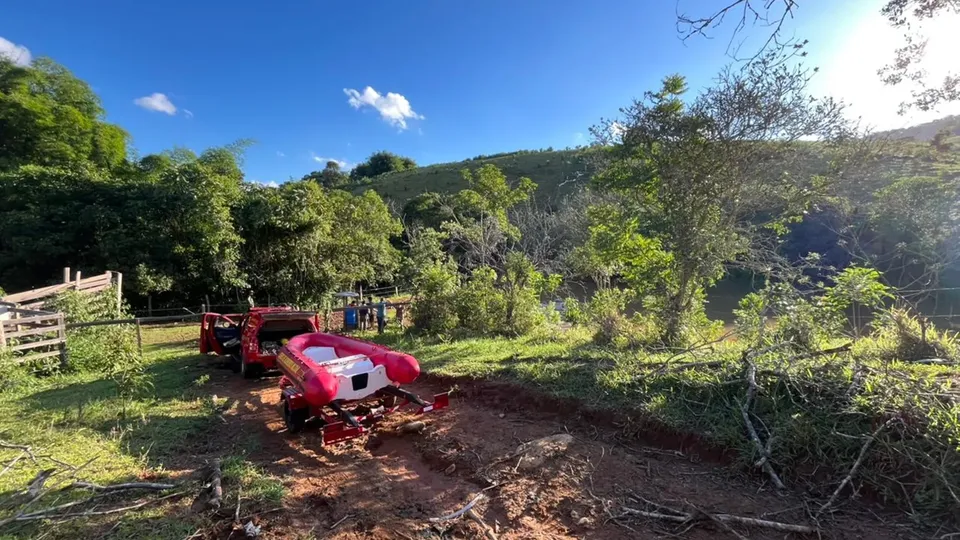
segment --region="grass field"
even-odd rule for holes
[[[195,352],[196,326],[146,328],[145,347],[150,390],[123,404],[110,380],[97,374],[7,379],[0,400],[0,441],[31,447],[36,463],[22,449],[0,447],[0,521],[23,511],[25,501],[10,505],[41,469],[54,468],[44,496],[26,507],[34,510],[74,501],[79,492],[58,490],[76,479],[102,484],[133,481],[174,482],[179,487],[158,495],[173,497],[153,503],[158,494],[140,493],[104,498],[96,510],[146,501],[145,507],[115,515],[97,516],[59,523],[34,521],[0,524],[0,538],[79,538],[139,538],[182,539],[211,524],[211,515],[191,512],[189,506],[202,480],[193,472],[215,457],[224,457],[225,491],[234,492],[241,486],[246,510],[275,508],[284,497],[286,477],[274,477],[255,466],[259,425],[230,429],[231,437],[211,439],[226,403],[213,395],[237,376],[210,370],[209,361]],[[960,371],[956,367],[919,365],[881,360],[884,343],[865,338],[850,353],[805,359],[778,352],[756,356],[758,393],[750,413],[763,441],[772,438],[770,461],[788,485],[821,500],[830,494],[860,453],[864,438],[884,423],[852,486],[904,509],[916,519],[945,520],[956,507],[960,484]],[[620,351],[596,347],[588,330],[551,328],[523,338],[490,337],[449,341],[392,332],[374,339],[417,356],[424,371],[467,385],[471,381],[500,381],[515,385],[518,391],[574,399],[588,406],[617,413],[624,438],[644,437],[650,429],[695,435],[718,448],[733,450],[746,470],[760,457],[745,435],[741,411],[746,389],[741,347],[733,341],[681,354]]]
[[[858,485],[916,516],[950,516],[960,501],[960,368],[882,361],[886,342],[864,338],[848,353],[797,360],[793,354],[775,352],[757,357],[759,393],[751,412],[763,440],[773,439],[771,460],[787,481],[815,490],[832,490],[858,457],[865,437],[891,418],[890,429],[882,430],[858,474]],[[383,343],[416,355],[425,371],[457,380],[501,380],[560,398],[575,399],[591,407],[616,411],[632,419],[623,427],[627,435],[641,435],[645,429],[661,429],[680,434],[694,434],[720,449],[733,449],[746,469],[761,456],[745,435],[741,409],[746,393],[742,347],[733,341],[685,354],[609,350],[592,345],[589,331],[576,328],[568,331],[552,330],[521,338],[482,338],[448,341],[394,334],[379,338]]]
[[[41,469],[56,468],[45,487],[57,488],[78,479],[103,485],[139,481],[163,482],[167,479],[180,485],[173,493],[186,486],[190,493],[122,514],[122,518],[107,516],[59,523],[33,521],[0,525],[0,538],[36,538],[42,528],[46,538],[94,538],[110,529],[110,538],[133,538],[184,539],[206,523],[204,518],[187,510],[199,487],[199,479],[189,478],[183,473],[203,466],[207,457],[226,455],[223,467],[225,482],[240,483],[252,505],[280,501],[284,488],[277,480],[264,475],[243,458],[256,440],[241,437],[212,447],[206,435],[217,420],[218,406],[204,388],[210,370],[195,350],[196,326],[155,327],[145,330],[145,355],[150,388],[141,397],[125,403],[119,398],[112,382],[94,373],[82,373],[36,379],[30,377],[9,381],[0,396],[0,440],[6,443],[30,446],[37,459],[36,464],[19,449],[0,448],[0,468],[20,457],[0,478],[0,501],[6,501],[25,488]],[[74,500],[79,494],[76,490],[60,492],[53,489],[28,507],[38,510]],[[134,502],[154,497],[140,492],[116,501]],[[12,514],[10,508],[0,505],[0,522]],[[74,471],[50,458],[81,469]],[[110,507],[109,498],[101,506]]]

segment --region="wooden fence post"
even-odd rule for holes
[[[79,289],[81,279],[81,271],[77,269],[75,277],[75,289]]]
[[[122,280],[123,276],[121,272],[114,272],[116,279],[116,287],[117,315],[118,319],[122,314]]]
[[[58,346],[59,348],[59,353],[61,368],[65,370],[69,365],[69,353],[66,346],[66,340],[65,323],[63,313],[60,312],[57,320],[58,332],[58,336],[61,340]]]
[[[148,316],[152,317],[153,316],[152,309],[152,295],[148,293],[148,299],[147,297],[148,303]]]
[[[70,267],[64,267],[63,270],[63,283],[69,283],[70,281]]]
[[[210,311],[211,309],[211,305],[210,303],[208,294],[204,294],[205,307],[206,306],[205,312]]]
[[[141,330],[141,323],[139,317],[136,320],[136,328],[137,342],[139,355],[142,362],[143,356],[142,333]]]
[[[0,319],[0,350],[4,350],[6,347],[6,339],[4,326],[5,320]]]

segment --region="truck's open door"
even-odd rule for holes
[[[239,322],[241,315],[223,315],[216,313],[204,313],[201,324],[199,347],[201,353],[214,352],[219,355],[227,354],[239,348],[240,332]]]

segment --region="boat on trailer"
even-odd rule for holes
[[[384,417],[409,405],[415,406],[417,413],[421,414],[449,407],[449,393],[436,394],[430,404],[400,386],[413,383],[420,374],[419,364],[414,357],[379,345],[347,336],[316,332],[304,334],[291,338],[278,352],[276,365],[283,375],[280,382],[284,422],[289,432],[299,432],[310,422],[318,423],[321,427],[324,445],[355,438],[367,433]]]

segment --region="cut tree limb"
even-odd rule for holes
[[[770,463],[770,453],[769,448],[762,443],[750,418],[750,410],[758,388],[756,381],[756,373],[757,369],[749,354],[745,354],[743,359],[746,364],[746,373],[745,377],[748,387],[745,399],[741,409],[742,416],[748,431],[749,436],[761,457],[760,461],[758,462],[771,479],[777,489],[783,490],[787,489]]]
[[[470,509],[465,514],[468,518],[472,520],[478,524],[484,532],[484,535],[487,540],[499,540],[494,530],[486,524],[474,510]]]
[[[792,532],[802,534],[814,534],[818,532],[817,528],[806,526],[727,514],[712,514],[708,516],[722,523],[736,523],[754,527],[765,528],[785,532]],[[696,519],[696,515],[668,508],[661,505],[656,505],[666,511],[674,512],[671,515],[659,512],[649,512],[626,507],[621,508],[624,514],[680,523],[687,523]]]
[[[100,485],[87,482],[75,482],[63,488],[64,490],[71,489],[84,489],[97,492],[112,492],[137,489],[160,490],[171,489],[177,486],[173,484],[153,483],[143,483],[139,482],[108,485]]]
[[[844,488],[851,482],[853,477],[861,466],[870,447],[881,432],[900,419],[895,417],[889,419],[875,430],[872,434],[867,437],[861,449],[857,459],[847,475],[833,493],[827,502],[821,506],[816,515],[817,518],[825,511],[832,506]]]
[[[434,518],[429,518],[428,521],[432,523],[436,523],[455,519],[469,511],[480,501],[486,497],[482,492],[474,498],[461,509],[451,514]]]
[[[52,509],[25,514],[17,516],[11,519],[13,521],[26,521],[48,519],[69,519],[82,517],[97,516],[113,514],[141,508],[148,505],[172,498],[185,495],[187,491],[182,491],[154,499],[150,499],[133,505],[106,510],[99,511],[89,510],[84,512],[68,513],[51,513]],[[67,505],[62,505],[54,508],[62,508]],[[79,502],[88,502],[89,500]]]
[[[207,507],[214,509],[219,509],[222,503],[223,494],[222,487],[222,481],[221,462],[219,458],[214,460],[211,464],[210,487],[209,489],[210,497],[207,502]]]

